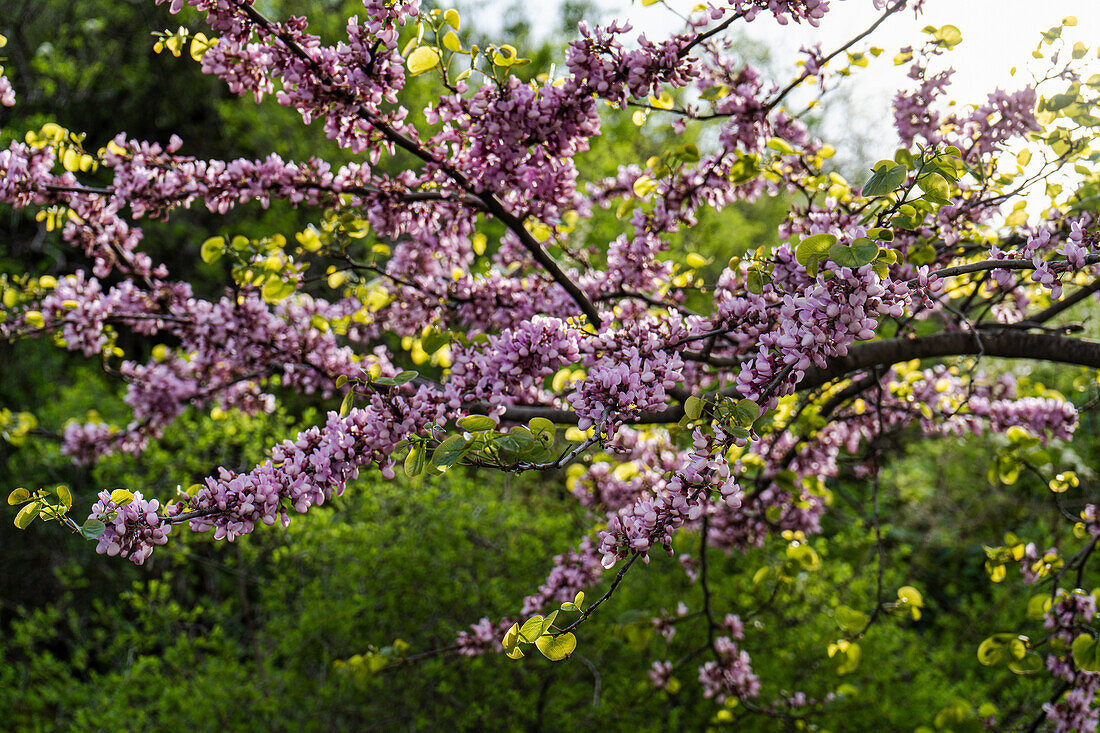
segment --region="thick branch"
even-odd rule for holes
[[[943,333],[917,338],[899,338],[868,342],[854,346],[846,357],[832,359],[825,369],[810,369],[798,386],[799,390],[814,388],[851,373],[880,365],[889,365],[915,359],[982,354],[992,357],[1041,360],[1096,368],[1100,368],[1100,342],[1045,333],[1028,333],[1006,329],[1000,332],[983,330],[980,339],[971,333],[961,332]]]
[[[980,338],[969,332],[942,333],[924,337],[887,339],[856,344],[847,356],[831,359],[826,368],[810,368],[798,385],[798,391],[813,389],[850,374],[877,366],[886,366],[910,360],[981,354],[988,357],[1041,360],[1100,369],[1100,342],[1047,333],[1030,333],[1006,328],[1000,331],[983,330]],[[503,420],[525,422],[533,417],[544,417],[560,424],[576,424],[579,420],[573,412],[556,408],[525,405],[506,408]],[[664,424],[677,422],[684,416],[683,405],[675,405],[657,412],[645,413],[630,421],[635,424]],[[733,388],[722,391],[723,396],[737,397]]]

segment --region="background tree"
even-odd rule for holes
[[[822,88],[882,53],[858,37],[829,56],[811,48],[795,81],[775,85],[731,57],[725,30],[760,13],[815,24],[826,2],[738,2],[691,17],[686,31],[663,42],[620,46],[623,26],[583,27],[559,67],[528,62],[513,45],[464,42],[458,13],[372,3],[332,46],[306,32],[304,20],[271,21],[247,2],[195,0],[217,37],[186,29],[159,35],[160,50],[188,53],[240,94],[270,95],[316,124],[343,150],[338,170],[318,158],[294,164],[279,156],[224,162],[180,155],[183,140],[144,143],[119,134],[98,151],[58,124],[46,123],[0,153],[0,200],[35,214],[73,253],[55,272],[4,276],[4,339],[46,335],[125,382],[128,410],[64,425],[60,450],[80,461],[104,463],[150,452],[190,405],[223,422],[233,413],[276,414],[282,400],[294,417],[246,424],[274,442],[291,424],[315,422],[304,406],[344,399],[341,407],[261,458],[254,451],[222,456],[220,471],[187,470],[178,495],[153,498],[146,481],[102,492],[87,521],[71,520],[72,492],[65,486],[13,490],[17,527],[53,518],[142,565],[179,523],[231,541],[338,497],[368,463],[392,480],[400,463],[412,483],[384,508],[387,523],[410,513],[461,466],[521,473],[566,471],[567,486],[583,507],[561,517],[593,533],[555,559],[546,581],[510,610],[493,608],[473,627],[434,649],[395,641],[353,656],[326,649],[318,662],[366,685],[374,673],[406,674],[414,662],[504,648],[513,659],[537,649],[554,661],[573,655],[595,682],[594,718],[606,668],[582,657],[585,631],[626,595],[658,546],[676,557],[677,580],[660,583],[699,605],[619,620],[628,644],[657,654],[648,677],[664,693],[648,706],[700,694],[724,705],[679,707],[666,720],[729,723],[750,714],[778,726],[850,720],[850,702],[870,690],[846,682],[881,629],[879,651],[898,659],[898,633],[918,626],[933,597],[941,609],[986,602],[910,581],[912,545],[884,531],[882,475],[902,435],[996,432],[990,480],[1012,486],[1029,474],[1041,480],[1056,521],[1036,526],[1039,546],[1012,535],[986,550],[986,569],[996,583],[1018,564],[1028,582],[1050,584],[1026,606],[1031,622],[1006,617],[977,648],[990,679],[1048,670],[1012,698],[949,700],[936,674],[925,685],[938,728],[996,723],[1075,730],[1095,725],[1094,599],[1085,592],[1096,522],[1081,461],[1063,446],[1080,420],[1073,403],[1037,382],[988,371],[991,357],[1034,358],[1095,368],[1100,350],[1064,319],[1093,293],[1095,179],[1087,167],[1097,85],[1077,68],[1090,49],[1061,46],[1061,26],[1043,34],[1051,67],[1038,84],[962,111],[938,103],[948,84],[938,58],[962,40],[954,26],[930,27],[926,44],[897,54],[919,88],[896,99],[897,128],[906,146],[855,189],[826,167],[832,149],[811,138],[788,103],[791,91],[812,81]],[[174,213],[198,199],[218,215],[250,201],[300,204],[314,223],[295,232],[253,231],[238,217],[191,250],[232,278],[224,296],[178,278],[132,221]],[[734,205],[766,196],[791,202],[777,241],[755,240],[747,251],[723,252],[713,244]],[[601,172],[592,140],[629,124],[653,156]],[[148,620],[203,624],[170,600],[187,588],[150,582],[134,610]],[[248,645],[284,638],[253,605],[250,583],[240,579],[235,603]],[[55,633],[60,617],[25,620],[19,644],[35,674],[48,676],[35,633]],[[5,415],[10,441],[49,436],[29,410]],[[863,528],[828,525],[836,496],[865,511]],[[1044,183],[1050,204],[1037,219],[1010,204]],[[546,681],[527,724],[555,725]],[[46,695],[27,714],[85,714]],[[148,656],[193,667],[193,644]],[[213,660],[234,658],[213,636],[198,652]],[[1076,165],[1082,180],[1070,187],[1051,177]],[[1032,144],[1005,167],[1004,149],[1024,139]],[[782,631],[797,617],[815,618],[792,639]],[[264,669],[268,645],[255,646],[252,664]],[[865,577],[853,567],[869,556],[875,572]],[[223,672],[242,680],[239,658]],[[562,528],[539,518],[548,539]],[[883,21],[906,4],[883,6]]]

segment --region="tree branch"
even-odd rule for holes
[[[1100,342],[1049,333],[1029,333],[1007,327],[999,331],[983,329],[980,341],[974,333],[966,332],[941,333],[923,337],[886,339],[861,343],[852,347],[847,356],[830,359],[826,368],[809,368],[797,387],[798,392],[812,389],[855,372],[917,359],[983,354],[988,357],[1041,360],[1100,369]],[[506,408],[503,419],[507,421],[525,422],[534,417],[544,417],[560,424],[576,424],[579,420],[574,412],[546,406],[522,405]],[[678,422],[684,415],[683,405],[674,405],[656,412],[644,413],[627,422],[633,424],[662,424]],[[727,397],[739,396],[735,389],[729,388],[719,393]],[[478,409],[481,405],[470,405],[471,409]]]

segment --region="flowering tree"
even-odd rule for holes
[[[808,539],[819,530],[841,454],[855,455],[860,473],[877,482],[885,438],[913,424],[931,436],[992,431],[1006,435],[993,472],[1007,485],[1023,470],[1041,474],[1075,539],[1049,551],[1020,541],[987,550],[994,581],[1017,565],[1028,581],[1048,584],[1035,610],[1049,632],[1043,639],[998,632],[977,650],[982,663],[1053,675],[1051,702],[1033,714],[1064,730],[1095,729],[1100,648],[1092,627],[1096,599],[1079,588],[1100,533],[1096,506],[1068,509],[1063,493],[1082,488],[1051,446],[1073,437],[1078,411],[1063,396],[981,369],[985,358],[1037,359],[1096,368],[1100,347],[1058,316],[1100,290],[1095,152],[1100,76],[1087,77],[1088,48],[1062,43],[1060,26],[1044,33],[1037,54],[1047,64],[1031,85],[964,108],[945,104],[950,78],[941,58],[963,39],[955,26],[927,27],[927,40],[894,56],[913,82],[893,103],[901,148],[855,186],[827,167],[834,149],[811,137],[795,104],[811,88],[821,95],[883,52],[863,40],[890,16],[922,2],[874,0],[881,18],[839,49],[803,48],[798,76],[779,84],[737,60],[728,31],[765,13],[781,23],[819,23],[829,0],[732,0],[694,10],[681,32],[659,42],[631,35],[628,23],[580,28],[560,67],[529,79],[520,51],[510,45],[468,46],[456,11],[421,10],[416,2],[369,1],[332,46],[308,32],[305,18],[268,19],[247,0],[187,0],[205,16],[211,35],[186,29],[158,34],[157,50],[186,52],[240,95],[273,96],[358,159],[337,169],[321,159],[205,160],[190,157],[176,135],[164,144],[117,136],[95,151],[80,134],[50,123],[0,152],[0,202],[30,209],[87,263],[62,276],[4,277],[0,339],[50,336],[62,348],[94,358],[125,383],[130,423],[69,422],[63,451],[84,463],[113,452],[138,453],[187,407],[270,411],[280,393],[312,393],[333,404],[325,422],[271,448],[270,459],[244,474],[224,469],[172,497],[146,497],[138,487],[105,491],[81,522],[66,487],[13,490],[16,526],[55,519],[96,542],[97,552],[143,564],[180,524],[228,541],[326,502],[364,469],[415,476],[463,465],[508,472],[566,471],[569,487],[600,527],[554,558],[552,570],[508,619],[480,619],[444,653],[570,656],[585,622],[656,552],[675,553],[704,594],[705,647],[652,665],[652,683],[665,688],[689,668],[707,696],[773,717],[798,718],[831,700],[767,696],[753,669],[741,619],[759,613],[797,574],[815,571],[822,560]],[[200,204],[221,215],[246,202],[276,199],[319,210],[315,224],[289,237],[218,231],[193,249],[204,261],[228,263],[232,278],[221,298],[206,301],[143,250],[137,220]],[[779,243],[718,263],[670,245],[704,213],[767,196],[792,201]],[[614,115],[628,115],[638,127],[666,125],[683,140],[605,179],[580,181],[577,162]],[[766,591],[759,608],[720,607],[708,591],[708,552],[736,553],[776,535],[786,542],[785,556],[757,581]],[[860,664],[860,640],[873,624],[920,616],[923,597],[915,586],[886,587],[880,567],[873,608],[835,608],[840,633],[827,652],[841,668]],[[438,94],[423,110],[402,106],[403,89],[412,75],[430,79]],[[34,430],[33,414],[4,415],[6,439],[21,440]],[[408,662],[404,649],[393,647],[344,667]],[[617,237],[596,236],[595,220],[616,222]],[[12,86],[0,75],[0,103],[17,103]],[[1029,216],[1026,197],[1046,196],[1040,216]]]

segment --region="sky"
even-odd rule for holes
[[[926,0],[924,12],[917,18],[908,9],[892,16],[862,46],[880,46],[886,51],[850,82],[850,93],[858,108],[842,115],[848,130],[838,131],[858,138],[869,148],[860,152],[865,157],[890,157],[896,141],[890,130],[891,100],[896,89],[909,85],[904,66],[896,68],[890,60],[901,46],[921,44],[927,36],[920,31],[924,26],[953,24],[961,30],[964,41],[949,54],[949,63],[954,69],[952,95],[962,103],[984,103],[986,94],[998,86],[1011,92],[1026,85],[1030,78],[1026,71],[1041,32],[1059,23],[1067,16],[1075,16],[1079,23],[1063,35],[1072,42],[1080,39],[1093,50],[1100,44],[1100,0]],[[744,35],[767,45],[781,70],[785,59],[791,59],[787,67],[793,77],[799,46],[820,42],[826,54],[871,25],[880,14],[869,0],[832,0],[830,9],[816,29],[807,24],[780,26],[764,12],[752,23],[739,24]],[[595,21],[625,18],[655,41],[679,30],[681,21],[661,3],[643,7],[640,0],[597,0],[605,15]],[[562,0],[528,4],[534,30],[557,27]],[[666,0],[676,11],[688,12],[696,0]],[[1013,66],[1019,69],[1015,78],[1009,74]]]

